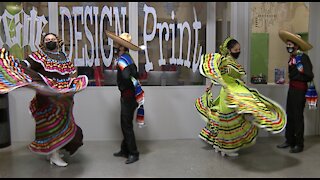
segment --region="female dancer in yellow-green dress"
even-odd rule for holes
[[[243,68],[236,60],[240,53],[240,44],[234,39],[229,36],[220,47],[220,53],[209,53],[202,56],[200,64],[200,73],[211,80],[211,84],[203,95],[197,99],[195,104],[196,108],[207,124],[200,133],[199,137],[213,146],[216,152],[221,152],[221,156],[238,156],[238,151],[242,148],[247,147],[255,143],[258,133],[258,128],[264,129],[274,134],[279,133],[285,128],[286,122],[286,114],[283,108],[275,102],[262,95],[256,90],[247,87],[241,78],[246,74]],[[214,99],[211,90],[212,83],[220,84],[221,88],[219,96]]]

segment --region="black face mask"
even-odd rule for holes
[[[294,48],[292,47],[287,47],[287,52],[290,53],[294,52]]]
[[[119,48],[115,48],[114,46],[113,51],[115,57],[116,59],[119,55],[120,49]]]
[[[115,48],[114,46],[113,51],[113,53],[116,54],[118,54],[119,50],[119,48]]]
[[[45,43],[46,47],[48,50],[52,50],[56,49],[57,45],[57,43],[52,41],[48,41],[50,42]]]
[[[232,52],[230,53],[231,55],[232,56],[236,59],[239,57],[240,53],[241,52],[233,53]]]

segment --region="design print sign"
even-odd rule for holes
[[[148,51],[148,47],[147,43],[151,41],[155,38],[156,33],[156,29],[159,29],[159,44],[160,56],[158,62],[159,66],[166,64],[166,60],[163,57],[162,47],[163,37],[162,38],[163,33],[163,29],[166,29],[165,40],[167,41],[172,38],[172,56],[169,60],[169,63],[175,65],[183,65],[190,68],[191,64],[190,60],[191,38],[192,40],[191,34],[191,26],[195,33],[195,44],[194,48],[192,69],[194,73],[198,68],[202,51],[202,46],[199,47],[198,60],[196,57],[198,46],[198,34],[201,27],[201,22],[197,20],[197,16],[194,8],[193,10],[194,16],[194,21],[192,26],[187,22],[179,23],[177,25],[177,29],[179,29],[180,38],[180,42],[179,57],[175,58],[175,37],[175,24],[171,23],[169,24],[166,22],[161,23],[157,23],[157,17],[156,10],[152,7],[145,5],[143,9],[145,13],[144,20],[144,27],[143,32],[144,44],[146,48],[145,50],[146,60],[145,68],[146,72],[147,72],[153,69],[153,63],[149,59]],[[185,41],[184,40],[184,30],[186,27],[188,34],[188,46],[187,59],[182,59],[182,45]],[[147,32],[147,26],[148,22],[153,24],[153,30],[149,35]],[[153,16],[153,21],[149,22],[147,21],[149,14]],[[174,21],[175,15],[173,10],[171,14],[171,19]],[[171,30],[172,37],[169,36],[169,31]]]
[[[100,65],[100,57],[103,63],[107,67],[111,66],[113,55],[113,42],[109,37],[107,43],[102,39],[105,32],[104,23],[108,23],[111,26],[115,26],[115,34],[121,34],[125,29],[127,7],[110,7],[104,6],[100,11],[98,6],[74,6],[71,8],[61,6],[59,9],[59,17],[61,21],[61,32],[60,32],[62,40],[65,40],[68,33],[70,46],[68,54],[70,58],[74,57],[74,62],[75,66],[84,66],[91,67]],[[149,60],[148,43],[154,40],[159,35],[159,48],[160,54],[157,66],[165,65],[168,61],[171,65],[182,65],[188,68],[192,68],[193,72],[197,72],[202,52],[202,46],[198,45],[199,33],[202,24],[197,18],[195,8],[193,9],[194,19],[192,25],[186,21],[175,24],[166,22],[158,23],[156,9],[145,4],[143,8],[144,14],[143,39],[145,50],[146,61],[145,68],[147,72],[154,69],[154,64]],[[18,14],[12,15],[5,10],[3,14],[0,18],[0,23],[3,25],[5,41],[0,36],[0,46],[7,44],[9,48],[16,44],[22,47],[29,45],[32,51],[36,51],[39,47],[43,30],[48,23],[44,15],[38,17],[37,12],[34,8],[30,11],[30,15],[26,14],[22,9]],[[163,57],[162,44],[164,40],[168,42],[171,38],[172,57]],[[182,44],[187,43],[187,57],[184,59],[182,58],[183,51]],[[179,56],[175,58],[175,43],[179,43]],[[153,27],[151,33],[147,33],[147,24],[151,23]],[[107,56],[105,50],[105,45],[110,45],[110,50]],[[171,20],[175,20],[175,12],[171,11]],[[179,32],[179,41],[176,42],[176,36],[175,32]],[[79,42],[83,42],[83,47],[79,49]],[[192,50],[193,52],[193,58],[191,63],[190,56]],[[153,21],[148,21],[149,14],[153,19]],[[66,49],[65,45],[61,48],[65,53]],[[88,27],[94,27],[93,33]],[[191,48],[191,41],[194,41],[194,46]],[[14,29],[10,28],[12,23],[14,23]],[[194,32],[194,37],[191,36],[193,30]],[[85,37],[89,41],[83,41]],[[84,32],[80,31],[82,28]],[[74,52],[80,52],[79,54]]]

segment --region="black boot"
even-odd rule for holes
[[[281,148],[294,147],[294,146],[286,142],[285,143],[278,145],[277,144],[277,148]]]
[[[119,151],[119,152],[112,154],[116,157],[123,157],[128,158],[128,154],[123,152],[124,151]]]
[[[131,155],[129,155],[128,158],[125,163],[128,164],[133,163],[139,160],[139,156]]]
[[[295,147],[291,148],[289,152],[292,153],[298,153],[303,151],[303,147],[301,146],[296,146],[298,145],[294,146]]]

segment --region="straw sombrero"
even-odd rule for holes
[[[313,47],[312,45],[302,39],[300,35],[294,34],[284,30],[280,30],[279,33],[280,38],[286,43],[288,40],[293,42],[298,45],[301,49],[302,51],[306,51],[312,49]]]
[[[131,35],[127,33],[123,33],[118,36],[112,32],[108,31],[106,31],[107,36],[111,38],[114,41],[119,44],[132,50],[137,51],[142,50],[141,48],[131,43],[131,39],[132,41]]]

